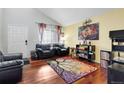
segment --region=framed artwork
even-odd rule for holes
[[[89,24],[85,26],[82,26],[78,28],[78,40],[99,40],[99,23],[95,23],[93,24]]]

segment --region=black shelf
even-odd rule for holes
[[[109,37],[113,39],[119,39],[117,38],[124,39],[124,30],[114,30],[109,32]]]
[[[112,51],[123,51],[124,53],[124,45],[113,45],[112,47]]]
[[[121,58],[121,53],[119,52],[123,52],[124,54],[124,45],[121,43],[124,43],[124,30],[117,30],[115,31],[110,31],[109,36],[111,38],[112,44],[112,53],[111,51],[112,56],[111,60],[111,64],[112,65],[108,66],[108,83],[113,84],[120,84],[118,83],[124,84],[124,58]],[[114,56],[115,52],[119,53],[118,54],[118,56],[117,54],[115,58],[115,54]]]
[[[114,42],[124,42],[124,38],[113,38]]]
[[[77,53],[76,51],[77,56],[79,56],[79,58],[83,59],[87,59],[88,61],[92,61],[92,63],[95,59],[95,45],[76,45],[76,49]]]
[[[112,59],[112,61],[113,63],[117,63],[124,64],[124,59],[118,58],[114,59]]]
[[[124,72],[124,65],[119,64],[115,63],[109,66],[108,67],[112,69],[117,70],[123,72]],[[123,69],[120,69],[121,68]]]

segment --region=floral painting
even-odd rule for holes
[[[95,24],[87,24],[89,25],[79,27],[78,32],[78,39],[81,40],[99,40],[99,24],[97,23],[93,23]]]

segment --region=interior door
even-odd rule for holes
[[[28,28],[26,26],[20,25],[9,25],[8,28],[8,52],[11,53],[23,53],[23,58],[26,58],[27,56],[27,52],[28,38]]]

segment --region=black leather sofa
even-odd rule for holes
[[[36,53],[38,57],[38,59],[42,59],[52,57],[56,55],[59,56],[64,56],[69,54],[69,48],[65,48],[64,45],[60,44],[51,44],[53,45],[49,44],[36,44]]]
[[[36,51],[38,58],[38,59],[42,59],[47,58],[54,56],[54,50],[52,49],[50,44],[36,44]]]
[[[22,54],[20,53],[14,54],[16,53],[12,54],[3,55],[3,54],[0,50],[0,84],[10,84],[19,82],[22,78],[22,71],[23,67],[22,69],[24,63],[22,59]]]
[[[64,44],[53,44],[53,49],[55,49],[56,53],[55,51],[55,55],[62,56],[68,55],[69,53],[69,47],[67,48],[64,47]]]

